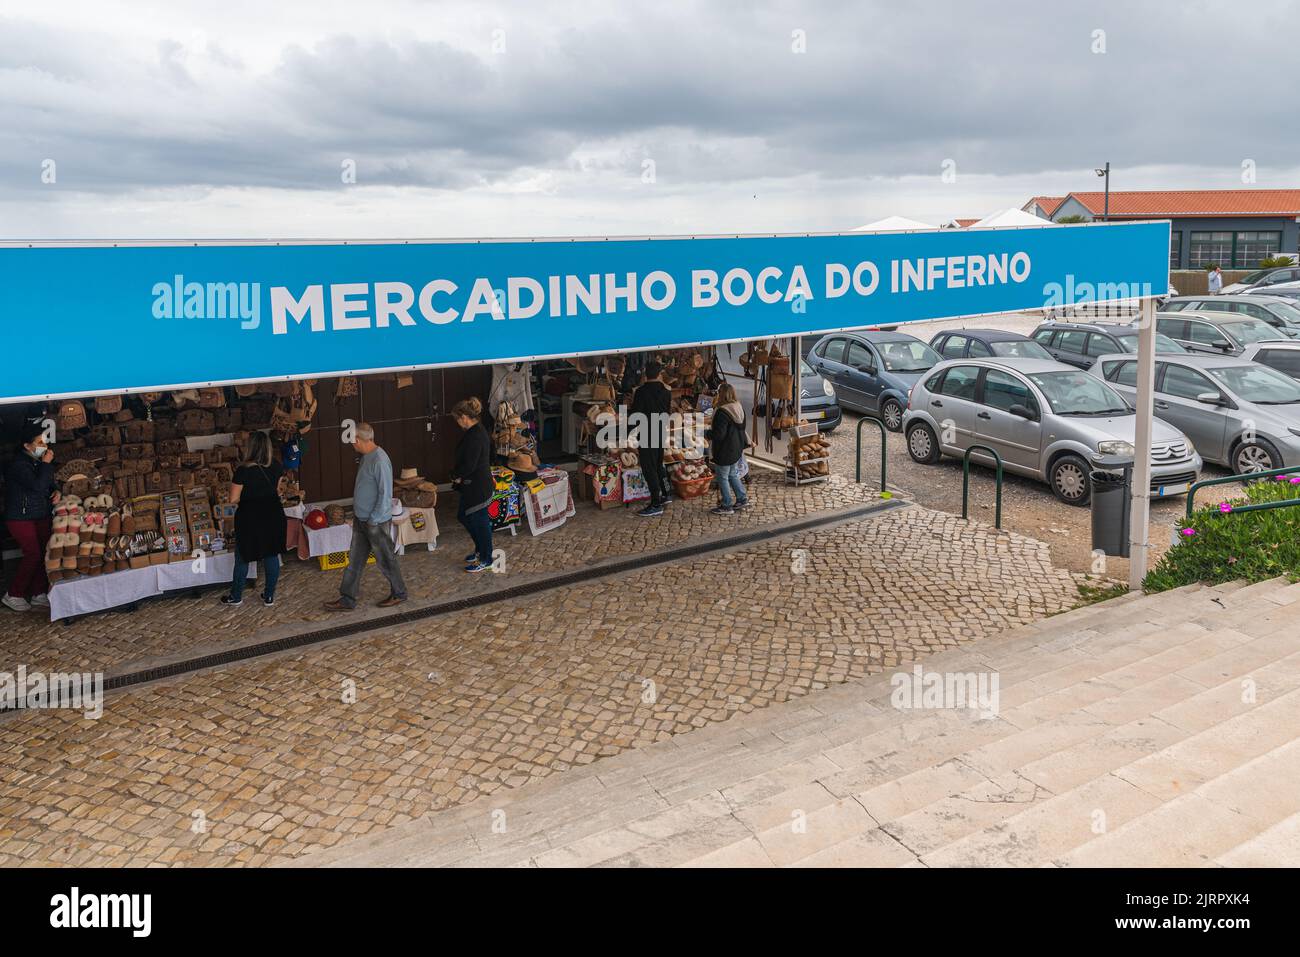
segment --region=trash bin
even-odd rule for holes
[[[1092,549],[1113,557],[1130,557],[1129,527],[1130,512],[1131,468],[1125,467],[1120,472],[1098,469],[1090,471]]]

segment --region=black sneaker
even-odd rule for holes
[[[751,508],[753,504],[750,500],[746,500],[735,504],[734,509],[736,511],[742,511]]]
[[[262,597],[263,604],[267,607],[271,607],[274,605],[275,601],[274,597],[268,597],[264,594],[260,597]]]
[[[242,597],[238,599],[234,598],[231,595],[228,594],[221,596],[220,601],[223,605],[232,606],[237,606],[242,605]]]
[[[732,508],[719,505],[710,509],[710,513],[714,515],[733,515],[735,510]]]
[[[477,552],[471,552],[462,560],[466,563],[473,563],[478,560],[478,556]]]
[[[654,505],[652,504],[640,509],[636,514],[641,517],[658,517],[664,515],[664,507],[661,505]]]

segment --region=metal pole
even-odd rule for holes
[[[1144,298],[1141,303],[1138,343],[1135,449],[1131,494],[1130,529],[1130,567],[1129,584],[1132,591],[1140,591],[1147,572],[1147,550],[1149,546],[1149,517],[1151,470],[1151,446],[1153,426],[1155,363],[1155,320],[1156,306],[1154,298]]]

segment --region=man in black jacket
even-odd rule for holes
[[[671,408],[671,392],[661,379],[663,367],[658,361],[647,362],[645,370],[646,381],[634,392],[630,413],[636,418],[633,425],[639,424],[643,440],[638,450],[638,461],[651,494],[651,502],[636,514],[645,517],[657,517],[663,514],[668,495],[663,468],[663,448],[668,418]]]

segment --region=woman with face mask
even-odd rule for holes
[[[5,494],[4,517],[9,532],[20,545],[22,556],[17,573],[0,601],[4,606],[16,611],[28,611],[34,606],[48,607],[48,583],[44,567],[44,554],[52,529],[52,511],[59,498],[53,464],[53,453],[46,443],[44,430],[38,425],[27,425],[22,432],[21,442],[5,474]]]

